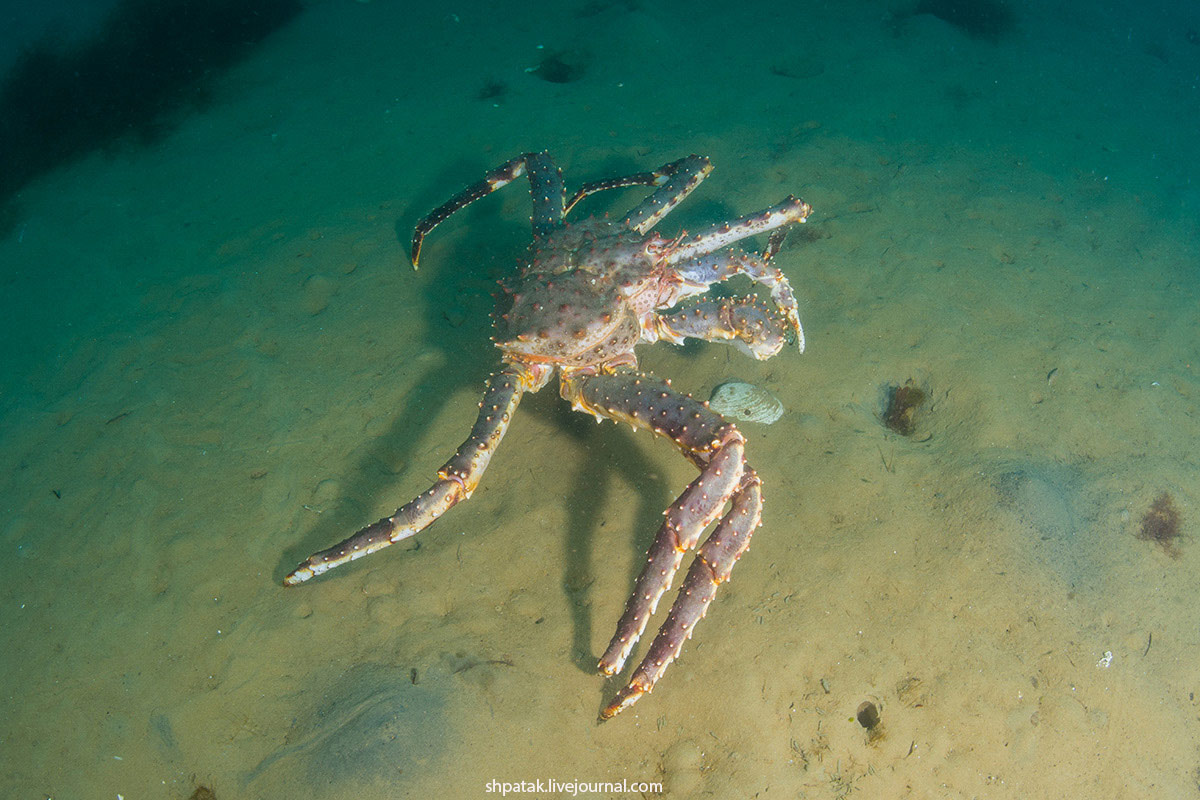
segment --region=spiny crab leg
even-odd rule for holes
[[[745,238],[777,229],[787,225],[806,222],[812,207],[791,195],[783,201],[762,211],[747,215],[731,222],[716,224],[674,245],[664,257],[664,262],[669,265],[676,265],[693,258],[711,253]]]
[[[612,374],[563,376],[562,393],[576,409],[652,431],[671,440],[702,472],[668,509],[616,631],[597,668],[609,676],[620,671],[681,564],[684,553],[695,547],[705,529],[720,516],[727,502],[733,503],[707,541],[701,546],[667,618],[630,680],[600,716],[609,719],[650,691],[680,651],[740,555],[745,550],[762,514],[759,480],[744,458],[744,438],[734,425],[689,396],[674,392],[666,381],[625,370]]]
[[[482,180],[470,185],[416,223],[410,254],[411,264],[416,270],[424,237],[455,212],[505,186],[528,172],[533,202],[532,222],[534,236],[541,237],[561,226],[563,221],[565,192],[561,172],[546,152],[522,154],[489,171]]]
[[[645,234],[650,230],[686,198],[712,171],[712,166],[708,158],[696,155],[691,155],[672,164],[668,179],[654,192],[640,203],[627,214],[623,221],[626,226],[640,234]]]
[[[680,159],[675,162],[665,165],[652,172],[643,172],[630,175],[591,181],[583,184],[567,202],[564,213],[568,214],[582,199],[598,192],[634,186],[659,186],[666,182],[668,178],[674,171],[675,166],[684,160]]]
[[[438,472],[438,479],[433,486],[390,516],[369,525],[335,546],[312,555],[284,578],[284,585],[296,585],[336,567],[384,548],[419,533],[457,503],[471,496],[506,430],[524,392],[537,390],[547,379],[547,375],[530,372],[522,367],[510,365],[490,378],[477,418],[470,435],[453,456]]]
[[[731,508],[721,520],[714,531],[698,550],[665,621],[627,684],[601,713],[602,719],[609,719],[637,701],[643,693],[650,692],[671,663],[679,654],[685,641],[690,638],[695,625],[705,616],[709,605],[715,597],[718,586],[727,581],[734,565],[747,548],[754,531],[760,524],[762,505],[760,480],[752,469],[746,467],[740,485],[733,495]],[[610,672],[602,660],[600,667],[607,674],[614,674],[621,668],[614,663]]]
[[[712,170],[709,158],[697,155],[691,155],[664,165],[654,171],[590,182],[583,185],[566,204],[566,214],[570,212],[579,201],[592,194],[602,191],[639,185],[662,187],[629,213],[624,220],[625,224],[643,234],[684,199]]]

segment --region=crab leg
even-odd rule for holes
[[[586,197],[602,191],[633,186],[658,186],[663,184],[671,173],[668,170],[679,162],[674,162],[651,172],[644,172],[631,175],[592,181],[582,185],[566,204],[565,213],[569,214],[576,204]]]
[[[535,237],[542,237],[561,225],[563,220],[565,192],[561,172],[553,163],[546,152],[523,154],[489,171],[482,180],[469,186],[421,219],[416,225],[411,246],[411,262],[416,270],[424,237],[438,225],[458,210],[510,183],[528,172],[533,200],[532,226]]]
[[[712,341],[727,341],[757,359],[764,360],[778,354],[786,342],[787,330],[783,322],[774,311],[761,303],[756,296],[728,298],[705,298],[671,314],[660,314],[654,318],[654,332],[658,338],[682,345],[686,337]]]
[[[805,345],[804,333],[800,323],[796,301],[789,282],[780,270],[769,263],[768,256],[773,255],[772,247],[777,249],[780,239],[772,235],[772,240],[764,256],[748,254],[735,248],[703,256],[676,268],[677,276],[683,280],[685,286],[702,287],[725,281],[738,274],[745,275],[753,281],[769,288],[772,299],[786,318],[788,325],[796,335],[799,349],[803,353]]]
[[[656,171],[591,182],[581,187],[566,205],[567,214],[584,197],[600,191],[637,185],[660,187],[627,215],[623,223],[640,233],[645,233],[691,193],[696,187],[713,169],[707,157],[691,155],[660,167]]]
[[[732,222],[716,224],[674,245],[664,258],[665,263],[672,265],[716,251],[742,239],[795,223],[804,223],[811,212],[811,206],[790,195],[782,202],[765,210],[742,217]]]
[[[720,585],[728,580],[734,565],[748,547],[753,532],[760,524],[762,507],[760,478],[748,466],[743,473],[741,484],[733,495],[731,508],[697,552],[664,623],[627,684],[601,713],[601,719],[609,719],[637,701],[642,694],[650,692],[674,659],[678,657],[684,642],[690,638],[697,622],[704,617]]]
[[[716,586],[725,580],[759,522],[761,506],[757,477],[744,460],[744,440],[738,429],[695,399],[672,391],[667,382],[630,371],[613,374],[563,376],[562,394],[579,410],[644,428],[670,439],[702,472],[668,509],[615,634],[597,667],[608,676],[620,671],[681,564],[684,553],[694,548],[705,530],[731,500],[733,506],[701,549],[665,622],[626,687],[600,715],[606,720],[637,700],[643,693],[650,691],[680,650],[715,594]]]
[[[666,182],[629,212],[623,220],[625,225],[640,234],[644,234],[652,228],[689,195],[712,172],[712,165],[707,157],[692,155],[668,165],[674,168]]]
[[[433,486],[390,516],[369,525],[335,546],[312,555],[284,578],[284,585],[296,585],[340,565],[377,551],[420,532],[457,503],[471,496],[506,430],[523,393],[536,390],[546,382],[547,375],[530,372],[520,367],[510,365],[491,377],[482,401],[479,415],[470,435],[453,456],[437,473],[438,479]]]

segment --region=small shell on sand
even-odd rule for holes
[[[737,420],[770,424],[776,421],[782,416],[784,409],[780,400],[767,390],[748,383],[732,381],[716,386],[709,400],[709,407],[723,416]]]

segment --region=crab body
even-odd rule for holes
[[[512,285],[512,307],[498,319],[499,346],[509,360],[522,360],[568,368],[600,367],[623,357],[628,364],[634,347],[642,340],[656,309],[675,304],[678,284],[659,257],[667,242],[657,235],[640,236],[618,223],[592,217],[557,231],[533,249],[529,265]]]

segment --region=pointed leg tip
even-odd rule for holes
[[[635,684],[630,684],[619,691],[611,703],[600,712],[600,720],[605,721],[612,718],[636,702],[647,690]]]
[[[612,677],[619,673],[623,665],[624,664],[614,664],[606,660],[601,660],[597,665],[597,670],[606,677]]]
[[[296,586],[312,577],[314,573],[306,566],[302,565],[294,570],[285,577],[282,582],[284,586]]]
[[[618,714],[624,709],[624,705],[618,700],[614,700],[613,702],[602,710],[599,715],[599,720],[602,722],[610,720]]]

